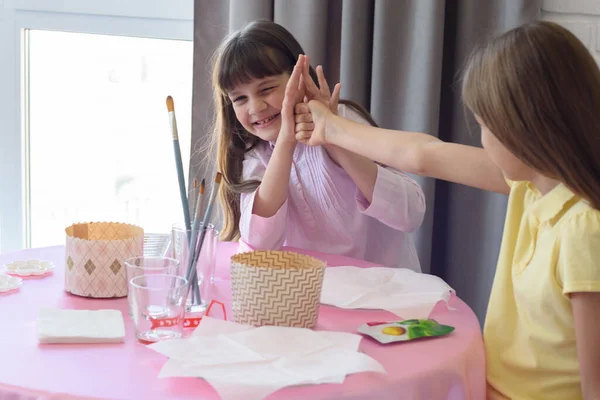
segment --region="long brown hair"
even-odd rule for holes
[[[284,73],[291,73],[299,55],[305,52],[290,32],[280,25],[270,21],[253,21],[242,29],[229,35],[220,45],[213,56],[212,82],[214,91],[215,116],[212,139],[209,154],[216,155],[216,164],[223,177],[219,192],[219,202],[223,215],[223,222],[220,239],[228,241],[239,239],[240,203],[240,194],[253,191],[258,187],[260,181],[244,181],[242,174],[243,161],[246,153],[256,147],[262,140],[246,131],[236,118],[233,106],[227,94],[237,86],[258,79]],[[369,113],[357,104],[347,101],[339,101],[351,107],[374,125],[375,123]],[[317,82],[316,73],[311,66],[310,73],[313,80]]]
[[[483,47],[476,49],[469,60],[463,80],[462,94],[465,105],[474,113],[478,115],[503,145],[528,166],[546,176],[561,181],[577,194],[589,201],[595,209],[600,209],[600,71],[594,59],[586,48],[571,32],[557,24],[546,21],[536,21],[513,29],[493,40]]]

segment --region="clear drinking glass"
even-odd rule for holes
[[[199,242],[196,245],[196,254],[198,249],[201,249],[195,260],[195,266],[197,273],[197,277],[200,297],[199,301],[190,294],[188,297],[188,305],[200,307],[194,307],[194,311],[204,311],[210,301],[212,294],[212,288],[214,280],[217,246],[219,233],[211,223],[206,227],[206,231],[201,248]],[[183,224],[175,224],[172,228],[172,257],[180,262],[182,276],[186,277],[188,269],[190,266],[190,250],[189,241],[192,237],[192,231],[184,229]],[[199,233],[197,236],[199,241]]]
[[[140,275],[165,274],[181,276],[181,270],[179,261],[173,258],[158,256],[140,256],[126,259],[124,263],[126,268],[126,273],[128,288],[128,293],[129,315],[133,317],[132,306],[132,289],[130,283],[133,278]]]
[[[188,281],[184,278],[176,275],[164,274],[152,274],[133,277],[130,283],[133,292],[132,307],[136,338],[142,343],[147,344],[162,340],[182,337],[188,291]]]

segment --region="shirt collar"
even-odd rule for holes
[[[534,216],[541,222],[549,221],[553,219],[566,208],[568,208],[574,200],[578,201],[580,198],[564,185],[560,183],[549,192],[542,196],[538,189],[531,183],[528,183],[528,187],[541,197],[531,205],[530,212]]]

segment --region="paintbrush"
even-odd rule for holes
[[[190,214],[192,217],[195,216],[197,198],[197,194],[199,189],[199,183],[197,179],[194,179],[193,184],[193,188],[191,191],[191,196],[189,196],[189,201],[191,204],[192,209]],[[193,218],[191,222],[193,226]]]
[[[173,141],[176,165],[176,167],[178,178],[180,194],[184,216],[185,227],[186,229],[189,242],[191,225],[190,220],[190,214],[186,188],[180,147],[175,113],[174,108],[174,102],[172,97],[168,95],[166,102]]]
[[[201,251],[203,243],[206,233],[206,229],[209,224],[209,219],[211,215],[215,199],[218,192],[219,186],[223,175],[219,172],[217,172],[213,184],[204,216],[201,222],[201,225],[199,231],[198,247],[194,253],[195,257],[192,263],[194,266]],[[196,275],[196,268],[188,268],[187,275],[188,282],[192,280],[192,279],[197,280]]]
[[[192,229],[191,238],[189,242],[188,255],[188,263],[186,272],[195,267],[195,259],[197,259],[196,251],[198,235],[201,223],[201,216],[205,201],[206,196],[204,196],[205,190],[205,181],[203,178],[200,186],[196,204]],[[200,297],[197,279],[190,281],[190,289],[192,289],[192,304],[195,300],[200,302]]]

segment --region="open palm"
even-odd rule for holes
[[[321,66],[317,66],[316,70],[319,86],[316,85],[309,73],[310,67],[308,56],[304,56],[302,66],[302,76],[305,88],[304,103],[297,103],[295,109],[295,123],[296,139],[305,144],[315,146],[325,144],[326,124],[327,118],[332,114],[337,114],[341,84],[339,83],[335,85],[333,93],[330,92],[329,86],[326,80]]]
[[[305,100],[307,103],[312,100],[316,100],[322,103],[335,114],[337,114],[341,84],[337,83],[334,87],[333,93],[330,92],[330,88],[324,75],[323,69],[320,65],[316,67],[316,72],[319,86],[316,85],[309,72],[310,70],[309,56],[304,56],[303,58],[304,62],[302,67],[302,75],[304,82],[306,91]]]
[[[305,87],[302,76],[303,55],[300,55],[298,60],[286,85],[284,98],[281,111],[282,121],[278,140],[294,142],[296,141],[295,134],[295,123],[294,106],[299,103],[302,103],[305,96]]]

